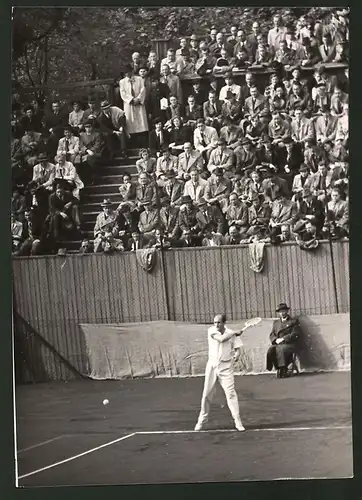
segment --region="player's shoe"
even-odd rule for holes
[[[242,420],[236,420],[235,423],[235,427],[238,431],[242,432],[246,430],[241,421]]]
[[[202,424],[198,422],[195,427],[194,430],[197,431],[201,431],[202,429]]]

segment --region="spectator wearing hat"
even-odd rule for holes
[[[73,100],[72,105],[73,110],[69,113],[68,123],[69,125],[72,129],[73,133],[78,134],[79,134],[79,132],[82,127],[84,112],[85,111],[81,109],[79,101],[74,101]]]
[[[226,141],[220,137],[217,142],[217,147],[211,152],[207,168],[212,175],[215,168],[219,167],[223,169],[225,174],[229,177],[233,174],[234,158],[234,154],[232,150],[226,147]]]
[[[262,186],[264,190],[264,195],[266,200],[270,202],[274,202],[279,197],[283,197],[287,200],[290,196],[290,194],[287,181],[278,175],[275,167],[271,165],[265,167],[266,171],[266,178],[262,182]]]
[[[267,41],[268,45],[274,47],[275,50],[278,50],[280,47],[280,42],[286,38],[287,31],[286,27],[282,25],[282,20],[280,15],[275,15],[273,18],[273,28],[268,31],[268,37]]]
[[[61,153],[66,153],[66,160],[72,162],[70,163],[76,164],[80,163],[80,141],[79,137],[75,136],[73,133],[73,129],[70,125],[64,128],[64,136],[60,139],[58,144],[57,155]]]
[[[271,371],[274,367],[277,371],[277,378],[287,378],[288,366],[292,363],[293,355],[296,351],[297,342],[301,335],[301,331],[298,319],[290,316],[289,312],[290,310],[289,306],[285,303],[280,303],[275,311],[279,314],[279,319],[274,320],[270,337],[271,346],[269,348],[267,354],[267,370]]]
[[[175,204],[171,205],[171,201],[169,196],[165,195],[161,197],[160,202],[161,207],[160,210],[160,223],[164,233],[164,237],[169,238],[171,245],[180,235],[179,220],[179,216],[180,206]]]
[[[181,117],[175,116],[172,120],[172,126],[169,132],[169,139],[170,143],[169,146],[173,155],[177,157],[182,152],[185,142],[191,142],[193,133],[191,127],[185,126],[187,125],[182,125]]]
[[[203,113],[202,106],[198,105],[195,100],[195,96],[191,94],[191,95],[188,96],[188,103],[185,108],[184,115],[184,122],[186,126],[190,127],[192,131],[195,129],[197,120],[203,117]]]
[[[277,152],[275,146],[271,142],[270,137],[266,134],[261,137],[258,148],[256,151],[256,164],[261,165],[265,164],[266,165],[270,164],[275,165],[277,160]]]
[[[294,176],[292,188],[293,196],[293,198],[292,196],[293,201],[297,201],[302,198],[301,197],[302,192],[305,185],[310,178],[310,170],[308,166],[304,163],[302,163],[299,169],[299,173]]]
[[[185,182],[184,189],[184,196],[190,196],[193,202],[197,202],[200,198],[204,196],[204,192],[207,184],[207,181],[201,177],[198,170],[194,168],[190,170],[189,176],[190,174],[190,179]]]
[[[212,150],[217,147],[218,135],[216,129],[210,126],[206,126],[204,119],[198,119],[196,128],[194,131],[194,148],[198,151],[203,155],[204,159],[208,161]]]
[[[239,200],[237,193],[231,192],[229,198],[229,202],[228,207],[225,213],[226,222],[227,222],[228,229],[232,226],[236,226],[239,230],[241,237],[245,235],[248,229],[248,209],[247,205]]]
[[[162,186],[165,184],[167,177],[167,173],[171,170],[177,170],[178,165],[178,161],[177,157],[171,154],[171,147],[164,147],[162,151],[162,155],[157,159],[156,170],[156,178],[159,185]]]
[[[238,85],[234,83],[234,81],[232,73],[230,71],[225,74],[225,86],[222,87],[219,94],[219,100],[222,101],[226,101],[227,99],[227,93],[229,92],[235,95],[237,100],[240,101],[242,96],[241,95],[241,87]]]
[[[159,211],[158,209],[153,208],[150,200],[146,200],[142,202],[143,211],[140,214],[139,219],[138,226],[140,233],[144,234],[148,238],[154,235],[156,228],[160,226]]]
[[[97,101],[95,97],[89,95],[88,100],[88,108],[84,111],[82,121],[82,129],[84,132],[85,128],[84,126],[86,122],[92,121],[93,123],[93,127],[96,129],[100,128],[97,120],[101,112],[97,104]]]
[[[242,107],[241,102],[237,100],[236,96],[232,91],[227,91],[226,98],[222,105],[221,118],[222,116],[222,124],[223,126],[228,118],[233,124],[238,125],[243,117]]]
[[[197,170],[198,174],[202,174],[204,169],[202,156],[199,151],[193,150],[191,142],[185,142],[183,146],[183,150],[178,157],[178,173],[177,177],[182,180],[187,181],[190,179],[190,174],[192,170]]]
[[[304,188],[301,193],[301,199],[298,203],[298,219],[295,224],[293,230],[294,233],[301,233],[305,230],[306,222],[311,221],[316,225],[318,233],[322,230],[324,224],[325,214],[324,206],[322,202],[313,196],[312,191],[308,188]]]
[[[254,146],[253,146],[251,140],[245,137],[240,141],[240,145],[234,149],[234,153],[236,158],[236,168],[244,171],[247,169],[253,169],[257,164],[257,158]]]
[[[218,203],[223,213],[227,210],[229,197],[231,190],[231,185],[230,180],[224,177],[224,171],[221,167],[216,167],[213,172],[213,175],[208,179],[207,184],[205,188],[205,192],[204,196],[206,201],[210,204]]]
[[[167,85],[169,89],[170,95],[175,95],[177,98],[179,103],[181,104],[183,103],[182,96],[182,91],[180,81],[177,75],[171,73],[170,68],[168,64],[161,64],[161,72],[160,83]]]
[[[222,120],[222,104],[220,100],[218,100],[215,92],[213,90],[209,92],[207,101],[203,103],[203,114],[206,124],[215,128],[216,130],[220,128]]]
[[[139,175],[144,172],[148,174],[150,177],[150,179],[154,178],[156,173],[156,166],[157,162],[156,158],[152,157],[149,150],[147,149],[141,149],[139,155],[140,153],[140,159],[136,161],[136,166],[138,174]]]
[[[154,129],[151,130],[149,134],[149,148],[151,155],[155,156],[159,156],[163,148],[168,147],[170,141],[169,136],[169,132],[163,128],[163,123],[160,118],[156,118],[154,122]]]
[[[262,182],[262,176],[259,168],[250,172],[249,179],[247,183],[245,185],[244,193],[249,201],[250,201],[254,194],[263,194],[264,190]]]
[[[104,142],[100,133],[94,129],[93,120],[89,120],[83,123],[85,131],[80,134],[79,142],[80,156],[81,163],[79,169],[79,173],[86,183],[94,183],[95,181],[96,169],[100,158],[104,149]]]
[[[126,124],[126,116],[125,112],[116,106],[111,106],[107,100],[101,101],[101,112],[98,118],[101,133],[105,139],[107,146],[107,148],[110,159],[113,159],[118,152],[123,156],[127,156],[127,150],[126,139],[129,135],[131,129]]]
[[[26,208],[27,204],[26,202],[26,198],[22,193],[21,195],[20,187],[18,186],[14,186],[12,191],[11,206],[11,212],[14,216],[14,220],[21,222],[25,221],[24,220],[24,215]]]
[[[65,190],[62,184],[57,184],[54,193],[50,194],[49,199],[49,214],[45,220],[44,227],[44,239],[49,250],[56,251],[65,254],[64,242],[71,238],[75,229],[79,232],[80,230],[79,201],[71,192]]]
[[[19,124],[19,129],[24,133],[28,130],[32,130],[36,132],[41,133],[43,128],[40,114],[35,114],[33,106],[26,106],[24,109],[25,115],[20,119]]]
[[[268,228],[270,220],[271,214],[271,207],[269,203],[265,201],[264,197],[261,193],[255,192],[251,194],[250,199],[251,204],[248,208],[248,219],[249,227],[246,235],[250,237],[256,236],[260,239],[264,239],[268,233]]]
[[[205,90],[205,87],[201,85],[201,78],[198,76],[194,76],[191,81],[192,85],[192,90],[190,94],[190,95],[194,96],[196,106],[197,105],[203,107],[204,102],[207,100],[207,94]]]
[[[112,203],[110,199],[104,199],[101,205],[102,211],[98,214],[95,225],[94,230],[94,254],[104,250],[107,246],[107,242],[111,239],[111,234],[113,237],[118,236],[117,216],[117,212],[112,208]]]
[[[122,200],[121,204],[122,203],[131,201],[135,199],[135,191],[136,189],[134,183],[132,182],[132,178],[130,173],[128,172],[123,172],[122,182],[118,189]],[[149,176],[148,172],[143,171],[145,170],[140,170],[139,175],[144,172],[148,174]]]
[[[232,122],[231,118],[225,117],[224,121],[224,125],[220,131],[220,139],[224,140],[228,149],[233,150],[239,146],[242,138],[242,131],[240,127],[236,125]]]
[[[180,212],[179,210],[178,225],[183,234],[185,230],[191,231],[192,235],[196,234],[198,227],[198,222],[196,216],[198,209],[189,195],[183,195],[181,201]]]
[[[157,205],[158,201],[158,189],[156,184],[151,182],[148,175],[145,173],[141,173],[138,177],[138,184],[136,188],[135,198],[134,203],[135,203],[135,207],[139,212],[143,209],[142,204],[145,200],[150,201],[152,205]]]
[[[333,238],[340,238],[349,236],[349,225],[348,202],[341,199],[341,191],[337,188],[333,188],[331,192],[331,199],[327,205],[327,213],[325,227],[324,225],[323,230],[324,234],[330,233]]]
[[[208,229],[212,232],[220,235],[224,234],[224,218],[219,207],[215,204],[209,205],[205,198],[201,197],[196,203],[198,210],[197,215],[196,213],[197,227],[196,231],[200,237],[203,235],[205,230]]]
[[[246,118],[256,114],[260,114],[263,110],[267,109],[267,101],[265,97],[259,93],[259,91],[255,85],[250,88],[250,97],[245,98],[244,109],[244,115]]]
[[[32,205],[42,205],[47,204],[49,195],[53,188],[53,180],[55,176],[55,165],[49,162],[46,153],[41,153],[38,157],[37,161],[39,162],[34,166],[33,171],[32,183],[34,184],[35,194],[33,198]]]
[[[51,179],[54,184],[61,184],[68,190],[72,191],[74,197],[80,200],[80,191],[84,188],[84,184],[77,173],[76,169],[72,163],[66,160],[66,153],[62,152],[55,158],[56,162],[53,174],[51,174]]]
[[[323,144],[327,140],[334,141],[336,136],[338,120],[337,117],[331,115],[329,107],[325,104],[321,109],[321,115],[316,118],[314,123],[316,140],[318,144],[319,143]]]
[[[171,206],[177,205],[181,205],[181,200],[184,190],[184,182],[176,178],[176,170],[171,169],[167,171],[166,176],[167,179],[163,187],[163,190],[170,199]]]

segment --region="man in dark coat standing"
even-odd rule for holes
[[[274,366],[277,370],[277,378],[284,378],[287,376],[288,366],[292,361],[292,357],[295,350],[296,345],[301,333],[298,319],[290,316],[289,311],[290,309],[286,303],[280,303],[276,310],[279,314],[279,319],[275,320],[270,335],[271,346],[268,350],[267,355],[267,370],[271,371]]]

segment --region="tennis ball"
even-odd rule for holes
[[[103,405],[108,405],[109,404],[109,400],[108,399],[104,399],[103,401]]]

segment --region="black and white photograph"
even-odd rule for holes
[[[173,7],[16,7],[12,8],[11,113],[11,204],[14,400],[14,471],[16,488],[239,482],[353,478],[353,460],[350,339],[349,188],[349,7]]]

